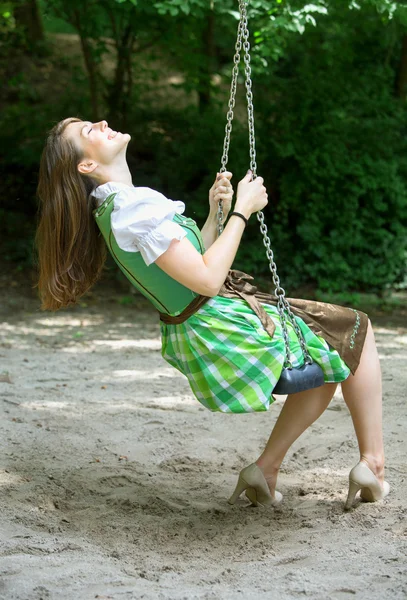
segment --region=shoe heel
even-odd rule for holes
[[[355,497],[357,493],[361,488],[361,485],[356,482],[349,480],[349,488],[348,495],[344,508],[346,510],[350,510],[353,504]]]
[[[255,488],[250,488],[250,487],[246,489],[246,496],[252,504],[252,505],[256,507],[259,506],[258,498],[257,496],[257,492]]]
[[[260,468],[254,463],[244,468],[241,472],[240,472],[235,490],[227,502],[230,504],[234,504],[242,492],[246,491],[247,498],[256,506],[260,505],[264,506],[271,505],[276,505],[280,503],[282,499],[282,495],[276,490],[274,498],[271,496],[267,482]]]
[[[229,498],[228,503],[234,505],[237,500],[242,493],[248,488],[248,486],[244,479],[239,475],[238,481],[235,489],[231,497]]]
[[[349,510],[358,491],[361,490],[361,499],[370,502],[375,502],[383,499],[389,494],[390,488],[389,484],[385,481],[382,487],[377,478],[364,461],[360,461],[351,471],[349,475],[349,491],[347,500],[345,504],[345,510]]]

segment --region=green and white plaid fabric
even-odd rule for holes
[[[166,325],[161,322],[162,344],[162,354],[164,359],[186,376],[198,401],[211,411],[238,413],[268,410],[273,400],[272,391],[279,378],[284,363],[285,353],[284,343],[277,309],[270,305],[262,305],[277,326],[273,338],[268,335],[257,316],[243,300],[215,296],[183,323],[178,325]],[[351,372],[335,350],[330,349],[326,341],[315,335],[301,319],[296,319],[303,333],[311,356],[323,369],[325,382],[340,382],[346,379]],[[289,325],[290,347],[294,367],[304,363],[300,346],[291,325]]]

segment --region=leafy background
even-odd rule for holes
[[[307,4],[302,0],[249,1],[258,173],[264,176],[269,193],[269,204],[265,212],[281,279],[290,290],[306,287],[324,292],[370,291],[383,294],[387,289],[405,286],[407,247],[406,131],[407,55],[407,8],[404,2],[325,0]],[[114,128],[130,131],[132,138],[128,156],[136,185],[153,186],[174,199],[186,200],[189,214],[202,223],[207,211],[207,192],[220,165],[238,17],[237,0],[69,0],[18,0],[0,3],[0,149],[3,192],[0,204],[0,255],[16,271],[34,265],[33,236],[37,213],[36,188],[39,158],[47,130],[58,120],[75,114],[90,120],[108,119]],[[229,162],[236,184],[249,166],[244,80],[241,71]],[[256,219],[252,219],[235,263],[242,269],[257,275],[267,275],[268,268]]]

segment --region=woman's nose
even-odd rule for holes
[[[103,120],[104,121],[100,121],[98,124],[102,132],[103,131],[108,127],[108,125],[107,121]]]

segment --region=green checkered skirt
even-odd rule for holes
[[[212,298],[182,324],[161,324],[162,344],[162,354],[165,360],[187,377],[193,393],[201,404],[212,411],[239,413],[268,410],[273,401],[272,392],[281,374],[285,357],[285,349],[279,317],[275,306],[263,304],[264,308],[277,326],[273,338],[268,335],[257,316],[243,300],[217,296]],[[295,317],[303,333],[311,356],[323,369],[325,382],[341,382],[349,376],[350,371],[337,352],[329,347],[326,341],[313,333],[300,317]],[[289,323],[290,350],[293,366],[300,366],[304,361],[298,339]]]

